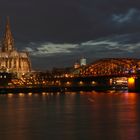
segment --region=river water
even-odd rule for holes
[[[100,93],[96,92],[77,92],[59,93],[27,94],[8,94],[0,95],[0,140],[140,140],[140,94],[136,93],[118,92],[111,92]]]

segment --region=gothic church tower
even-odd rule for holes
[[[9,17],[7,17],[6,26],[4,36],[2,42],[2,51],[5,52],[10,52],[14,50],[15,49],[14,46],[14,41],[11,31],[10,26],[10,22]]]
[[[29,57],[28,52],[22,51],[18,52],[15,48],[14,39],[11,32],[10,23],[9,17],[7,17],[6,24],[6,26],[3,39],[2,39],[0,55],[0,72],[5,71],[15,73],[17,73],[17,75],[21,75],[31,71],[31,65]]]

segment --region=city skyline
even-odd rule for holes
[[[74,62],[78,60],[82,57],[86,57],[89,63],[96,59],[107,57],[134,57],[139,58],[140,48],[140,2],[137,0],[134,1],[128,0],[121,1],[121,0],[102,1],[100,0],[77,1],[73,0],[44,0],[38,1],[29,0],[31,1],[23,0],[25,1],[13,0],[12,2],[7,0],[6,1],[2,0],[0,8],[0,37],[2,37],[6,16],[10,16],[11,26],[15,41],[17,50],[25,50],[29,51],[32,63],[34,69],[39,69],[43,70],[48,69],[53,67],[57,67],[72,66]]]

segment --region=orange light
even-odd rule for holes
[[[32,96],[32,93],[28,93],[29,96]]]
[[[92,85],[95,85],[97,83],[94,81],[92,81]]]
[[[46,95],[46,92],[42,92],[42,95]]]
[[[128,77],[128,89],[131,90],[135,90],[135,78],[134,77],[130,77],[129,79]]]
[[[12,93],[8,93],[8,97],[12,97],[14,95]]]
[[[24,93],[19,93],[20,98],[21,97],[24,97]]]
[[[68,81],[65,83],[68,85],[72,84]]]
[[[130,84],[134,84],[135,82],[135,78],[131,77],[129,78],[128,79],[128,83]]]
[[[83,81],[80,81],[79,84],[82,85],[83,85]]]

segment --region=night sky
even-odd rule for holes
[[[90,63],[97,59],[107,57],[133,57],[140,58],[140,0],[0,0],[0,37],[2,38],[4,27],[5,29],[5,22],[6,16],[10,16],[11,26],[17,49],[21,51],[26,50],[30,52],[31,61],[34,69],[37,70],[44,70],[49,69],[53,67],[63,67],[72,66],[76,60],[77,61],[83,57],[87,58],[87,62]]]

